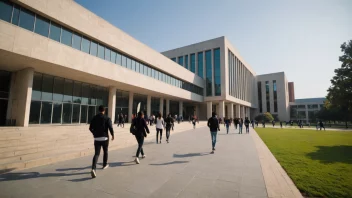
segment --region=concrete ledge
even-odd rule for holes
[[[267,193],[269,198],[303,198],[303,197],[293,182],[270,151],[268,148],[256,132],[253,129],[253,133],[251,133],[251,137],[252,137],[255,143],[259,158],[267,191]]]

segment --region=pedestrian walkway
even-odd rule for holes
[[[92,156],[85,157],[45,166],[8,173],[0,176],[0,198],[15,197],[83,197],[87,198],[94,197],[153,197],[157,198],[176,197],[192,198],[197,197],[215,197],[224,198],[229,197],[233,198],[240,197],[246,198],[251,197],[268,197],[266,181],[264,177],[254,138],[255,132],[251,128],[251,134],[237,134],[232,126],[230,133],[226,134],[224,126],[219,133],[215,154],[211,154],[211,143],[210,134],[207,127],[203,127],[189,130],[172,135],[168,145],[165,141],[165,136],[161,144],[155,144],[155,139],[147,140],[144,147],[147,158],[141,160],[141,164],[137,165],[133,162],[136,146],[114,150],[109,153],[110,168],[101,171],[98,165],[97,178],[91,179],[90,172]],[[102,163],[102,155],[98,161]]]

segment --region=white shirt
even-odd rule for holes
[[[104,141],[108,140],[108,137],[97,137],[99,138],[94,138],[95,141]]]
[[[163,128],[164,121],[163,118],[159,119],[160,118],[157,118],[156,123],[156,128],[160,129],[164,129]]]

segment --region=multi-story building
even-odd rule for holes
[[[307,98],[303,99],[295,99],[295,101],[294,102],[290,102],[290,116],[291,120],[301,120],[308,124],[308,122],[312,123],[317,121],[316,113],[322,109],[324,105],[324,100],[325,102],[326,98]]]
[[[104,105],[109,116],[116,121],[118,114],[125,114],[130,121],[132,113],[136,113],[138,103],[141,103],[141,110],[150,115],[160,112],[165,116],[166,114],[181,115],[186,118],[195,114],[201,120],[207,119],[214,110],[221,117],[251,117],[267,111],[277,115],[280,120],[289,120],[287,80],[283,72],[257,76],[250,65],[241,57],[236,49],[225,37],[221,37],[160,53],[152,49],[71,0],[44,1],[24,0],[12,1],[0,0],[0,75],[1,79],[0,94],[0,125],[14,125],[21,126],[51,124],[86,124],[97,111],[97,106]]]

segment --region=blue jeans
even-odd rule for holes
[[[213,150],[215,147],[216,143],[217,131],[212,131],[214,132],[211,131],[212,146]]]
[[[244,127],[240,125],[239,128],[239,133],[242,134],[242,129]]]
[[[226,125],[227,135],[229,131],[229,125]]]

